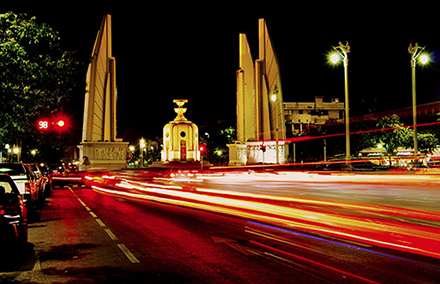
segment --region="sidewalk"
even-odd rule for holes
[[[122,257],[120,252],[110,239],[80,203],[72,191],[65,187],[54,190],[51,196],[47,199],[46,204],[42,211],[40,220],[29,224],[29,236],[28,243],[23,253],[21,261],[21,267],[11,267],[10,271],[0,272],[0,282],[56,283],[66,283],[70,281],[79,281],[83,283],[91,283],[96,281],[96,277],[102,274],[103,267],[112,270],[116,259]],[[95,271],[97,269],[102,272]]]

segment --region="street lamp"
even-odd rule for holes
[[[412,76],[412,108],[413,116],[414,148],[414,155],[418,155],[418,151],[417,128],[417,116],[416,93],[416,81],[415,77],[416,65],[416,61],[419,56],[420,56],[420,60],[421,64],[426,64],[429,60],[429,56],[425,55],[421,56],[421,52],[426,48],[419,46],[417,42],[414,46],[410,43],[408,50],[411,55],[411,61],[410,59],[411,64]]]
[[[350,147],[350,141],[349,118],[349,103],[348,80],[348,53],[350,52],[350,48],[348,40],[344,46],[340,41],[338,46],[333,46],[333,49],[337,52],[330,57],[331,61],[335,64],[339,61],[339,57],[343,59],[344,69],[344,75],[345,95],[345,119],[346,141],[346,162],[348,163],[349,158],[351,154]]]
[[[218,150],[217,152],[219,159],[219,167],[221,164],[221,155],[223,154],[222,150]]]
[[[278,110],[276,102],[277,102],[278,92],[279,92],[277,86],[276,84],[272,95],[271,98],[272,101],[275,102],[275,114],[276,122],[275,120],[276,128],[276,164],[279,164],[279,154],[278,139],[279,141],[278,132]]]

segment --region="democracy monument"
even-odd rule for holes
[[[259,18],[259,58],[254,61],[252,57],[246,35],[239,34],[239,69],[236,74],[237,80],[237,141],[233,144],[228,144],[229,150],[229,165],[240,165],[264,163],[287,163],[288,147],[286,140],[285,118],[283,104],[283,95],[278,61],[270,38],[265,20]]]
[[[122,139],[116,138],[116,61],[112,54],[112,37],[111,16],[107,15],[103,17],[101,26],[96,39],[86,77],[86,86],[84,110],[82,140],[78,146],[80,154],[79,156],[82,161],[80,165],[80,170],[85,170],[93,168],[97,168],[114,169],[126,167],[126,159],[128,142],[123,142]]]
[[[263,163],[273,163],[282,164],[287,162],[288,150],[286,139],[286,124],[284,112],[283,95],[278,61],[268,31],[265,20],[259,18],[259,58],[254,61],[252,57],[247,39],[245,34],[239,34],[239,69],[236,74],[237,84],[237,141],[227,145],[229,149],[229,165],[243,165]],[[111,16],[105,14],[95,42],[91,59],[86,76],[86,86],[84,110],[82,140],[78,146],[81,160],[80,171],[95,168],[111,169],[125,168],[128,144],[116,136],[116,61],[112,54],[112,35]],[[199,135],[197,125],[187,120],[184,115],[187,109],[183,107],[187,100],[174,100],[178,107],[174,109],[177,114],[176,118],[165,126],[163,132],[163,149],[161,153],[161,161],[154,164],[164,166],[180,163],[185,164],[189,163],[202,164],[203,162],[199,148]]]

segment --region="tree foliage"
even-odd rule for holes
[[[207,150],[205,155],[205,159],[214,164],[227,162],[229,158],[229,149],[226,144],[232,144],[236,139],[236,129],[231,127],[224,127],[224,125],[218,125],[208,130],[204,135],[200,135],[200,142],[206,146]]]
[[[414,132],[412,128],[404,126],[398,115],[394,114],[394,115],[382,117],[376,120],[375,126],[378,131],[370,132],[366,132],[361,134],[360,144],[361,148],[376,148],[378,144],[381,144],[389,154],[393,154],[399,147],[408,148],[414,148]],[[417,135],[419,150],[432,152],[437,146],[439,141],[434,134],[427,132],[418,132]]]
[[[38,22],[34,16],[30,18],[25,14],[16,14],[9,12],[0,16],[0,144],[22,144],[24,152],[34,148],[40,148],[44,145],[58,149],[63,146],[59,144],[66,139],[58,134],[47,134],[53,137],[47,137],[51,145],[44,141],[46,137],[37,138],[35,123],[42,115],[49,115],[62,112],[71,100],[73,91],[76,85],[76,76],[80,70],[80,64],[75,60],[72,52],[64,51],[60,48],[60,39],[59,34],[46,24]]]

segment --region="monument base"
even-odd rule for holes
[[[275,141],[257,141],[253,142],[247,142],[243,144],[228,144],[229,150],[229,165],[242,165],[265,164],[283,164],[287,163],[288,159],[288,144],[284,141],[278,141],[278,143]],[[264,152],[262,149],[264,145]],[[277,153],[278,155],[278,162],[277,159]]]
[[[160,168],[179,169],[207,169],[207,168],[212,166],[213,165],[206,161],[203,162],[203,167],[201,162],[199,161],[154,161],[149,167],[153,168],[156,167]]]
[[[80,158],[81,162],[79,166],[79,170],[84,171],[91,169],[107,169],[111,170],[116,169],[126,168],[127,164],[126,162],[127,152],[129,142],[81,142],[78,146],[80,154]]]

